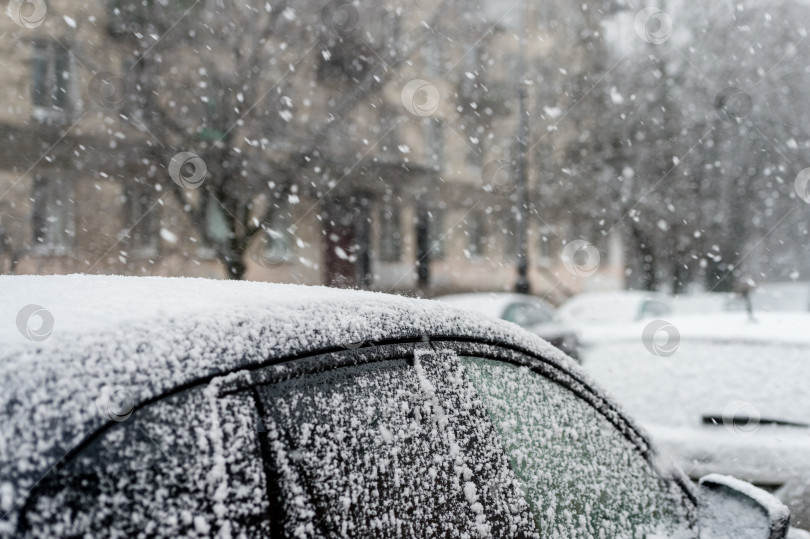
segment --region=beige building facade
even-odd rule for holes
[[[382,67],[395,73],[322,144],[337,149],[314,165],[302,167],[293,184],[272,201],[258,194],[254,205],[273,204],[278,211],[244,251],[245,279],[357,287],[393,292],[435,295],[451,292],[512,290],[516,277],[514,169],[517,110],[514,61],[519,44],[513,29],[494,26],[480,34],[432,32],[403,63]],[[184,204],[202,203],[200,191],[179,193],[166,168],[172,152],[164,148],[164,163],[155,160],[158,137],[139,124],[136,110],[126,117],[105,104],[103,73],[124,74],[121,38],[110,31],[113,2],[91,2],[78,8],[72,1],[47,1],[44,21],[27,27],[11,16],[0,18],[0,57],[4,74],[0,89],[0,266],[2,273],[96,273],[227,278],[227,271],[217,254],[217,241],[227,242],[221,212],[214,203],[202,226],[189,220]],[[623,283],[622,245],[616,237],[605,238],[593,251],[580,251],[589,261],[564,256],[565,246],[577,238],[577,224],[531,212],[528,227],[529,276],[534,293],[559,301],[574,292],[590,288],[615,288]],[[319,114],[320,104],[348,91],[328,70],[345,67],[336,62],[332,47],[329,53],[313,54],[294,67],[299,80],[312,81],[307,112],[299,112],[291,124]],[[430,14],[430,4],[400,13],[380,7],[404,31],[418,27]],[[549,54],[550,41],[529,27],[528,56],[537,61]],[[538,90],[529,90],[534,133],[546,132],[554,118],[538,113]],[[542,179],[530,155],[528,183],[531,202]],[[562,147],[570,133],[555,127],[552,146]],[[340,153],[346,140],[357,145],[358,151]],[[374,43],[373,31],[360,34],[364,43]],[[379,22],[378,35],[395,31]]]

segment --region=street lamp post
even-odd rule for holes
[[[531,287],[528,277],[528,266],[529,268],[527,235],[528,217],[527,162],[529,127],[526,104],[527,92],[525,80],[526,68],[526,19],[525,14],[521,18],[521,30],[519,42],[518,76],[519,121],[517,138],[516,189],[516,202],[517,207],[515,213],[516,222],[517,264],[517,279],[515,285],[515,292],[526,294],[530,293]]]

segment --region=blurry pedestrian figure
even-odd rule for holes
[[[741,297],[745,305],[746,311],[748,313],[749,321],[756,322],[753,312],[753,309],[751,297],[751,292],[755,289],[756,285],[754,281],[749,276],[741,279],[736,283],[734,291],[736,293]]]

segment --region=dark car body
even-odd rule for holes
[[[788,517],[785,508],[757,489],[746,492],[718,477],[696,488],[677,470],[662,462],[639,429],[566,356],[538,338],[503,322],[480,320],[436,303],[376,294],[290,286],[147,278],[70,277],[0,280],[10,291],[10,305],[27,301],[46,302],[55,324],[51,337],[38,341],[1,329],[0,472],[0,535],[43,536],[447,537],[569,537],[575,535],[696,537],[711,524],[744,522],[747,532],[728,537],[784,537]]]

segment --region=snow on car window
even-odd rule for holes
[[[140,410],[96,439],[74,459],[48,476],[38,485],[23,512],[20,525],[23,535],[39,537],[91,536],[124,537],[140,535],[157,537],[267,535],[269,531],[265,480],[254,434],[256,430],[253,401],[242,396],[215,398],[210,389],[182,393]]]
[[[683,494],[672,484],[656,475],[637,449],[591,406],[567,389],[526,369],[508,364],[466,357],[464,364],[487,409],[504,444],[512,465],[524,489],[543,536],[564,538],[578,536],[609,537],[638,537],[655,532],[669,536],[689,533],[683,527],[688,520],[684,517]]]
[[[285,498],[295,500],[288,508],[288,531],[304,538],[322,534],[343,537],[389,537],[393,535],[413,537],[538,537],[533,519],[482,403],[453,353],[418,353],[413,360],[394,360],[376,364],[353,366],[261,387],[259,391],[265,410],[265,424],[272,447],[272,466],[279,470]]]

